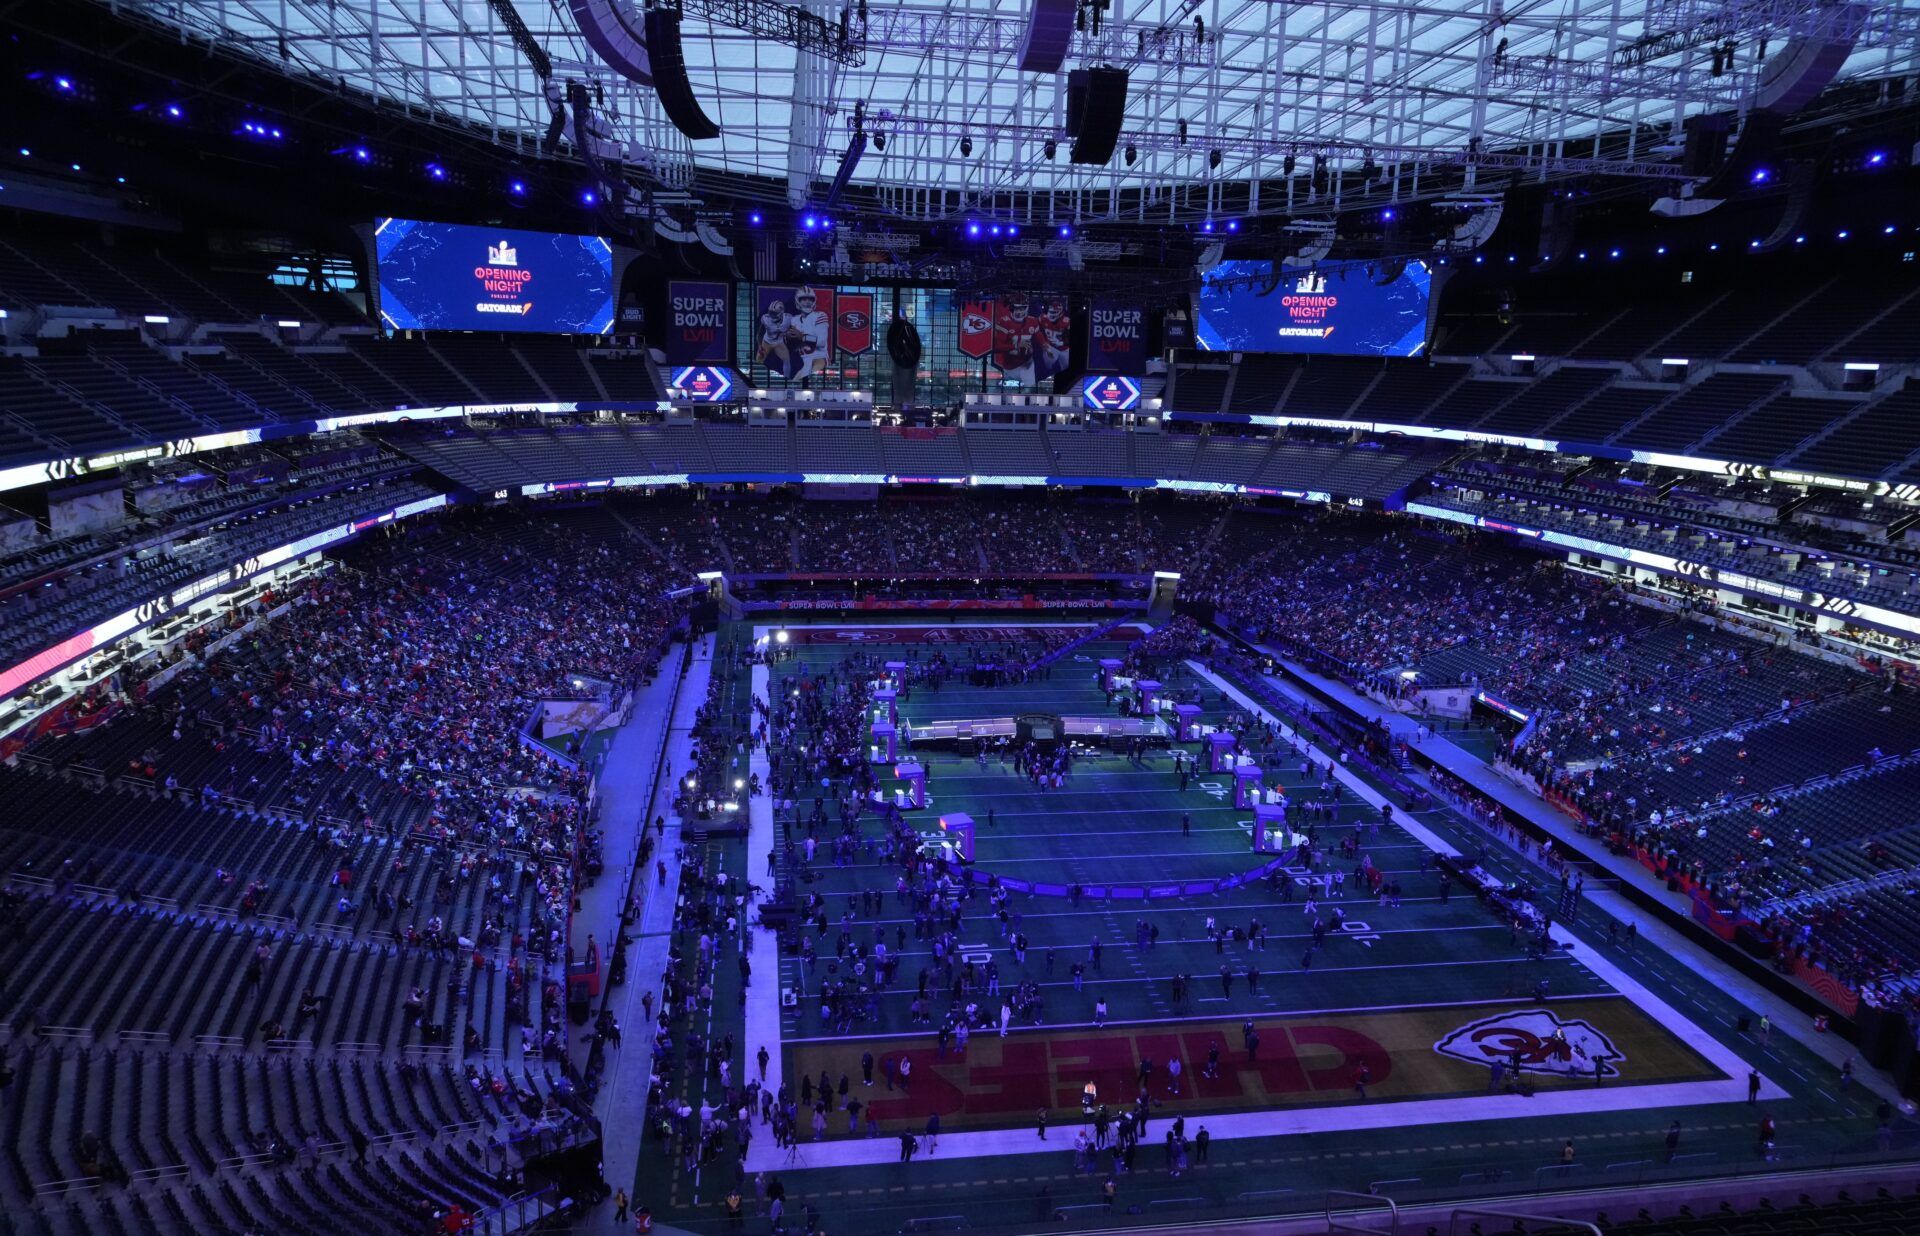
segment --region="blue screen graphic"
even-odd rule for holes
[[[1271,261],[1223,261],[1203,277],[1195,332],[1201,347],[1214,350],[1400,356],[1418,355],[1426,346],[1432,272],[1424,262],[1409,261],[1400,276],[1382,286],[1362,267],[1331,273],[1308,269],[1283,270],[1274,284]]]
[[[376,271],[383,323],[390,329],[513,331],[573,334],[604,334],[612,328],[615,296],[611,247],[604,238],[387,218],[376,223]]]

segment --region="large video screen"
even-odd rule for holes
[[[575,334],[605,334],[612,328],[615,310],[612,248],[599,237],[388,218],[376,221],[376,274],[382,321],[388,329],[511,331]]]
[[[1399,356],[1419,355],[1426,347],[1432,274],[1425,262],[1409,261],[1399,275],[1383,285],[1362,266],[1329,273],[1310,269],[1282,270],[1276,282],[1271,261],[1226,260],[1206,273],[1201,285],[1196,333],[1201,347],[1213,350]]]

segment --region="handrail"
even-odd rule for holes
[[[1329,1233],[1336,1232],[1360,1233],[1366,1236],[1395,1236],[1398,1230],[1399,1208],[1393,1199],[1373,1194],[1329,1189],[1326,1194],[1325,1215]],[[1376,1213],[1384,1206],[1388,1214],[1388,1225],[1384,1230],[1349,1222],[1335,1216],[1334,1198],[1345,1198],[1364,1204],[1356,1207],[1348,1207],[1346,1213],[1360,1214],[1370,1210]]]

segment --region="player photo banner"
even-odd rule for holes
[[[731,301],[730,286],[725,282],[671,281],[668,287],[668,318],[664,349],[671,364],[732,363],[730,340]]]
[[[993,322],[992,362],[1007,382],[1031,387],[1047,381],[1069,368],[1071,321],[1064,296],[1044,293],[1011,292],[998,297]]]
[[[841,293],[837,295],[834,317],[836,349],[845,354],[856,356],[872,351],[874,340],[872,294]]]
[[[958,350],[964,355],[976,358],[985,357],[992,351],[996,305],[992,298],[973,298],[961,302]]]
[[[774,376],[792,381],[826,372],[829,362],[835,298],[834,290],[809,286],[760,286],[756,288],[756,333],[752,360]]]
[[[1146,315],[1142,305],[1108,299],[1094,299],[1091,304],[1089,323],[1087,371],[1093,373],[1139,376],[1145,372],[1146,356]]]

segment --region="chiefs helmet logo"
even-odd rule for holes
[[[970,312],[963,315],[961,328],[963,333],[974,333],[985,332],[991,329],[991,324],[987,318],[980,314]]]
[[[850,331],[857,331],[864,330],[869,324],[868,316],[864,312],[854,311],[848,311],[841,315],[840,321],[843,328]]]
[[[1527,1009],[1482,1018],[1459,1028],[1434,1045],[1436,1053],[1471,1063],[1491,1066],[1497,1060],[1526,1072],[1593,1074],[1597,1062],[1604,1076],[1618,1076],[1625,1056],[1606,1034],[1583,1019],[1562,1019],[1547,1009]]]

